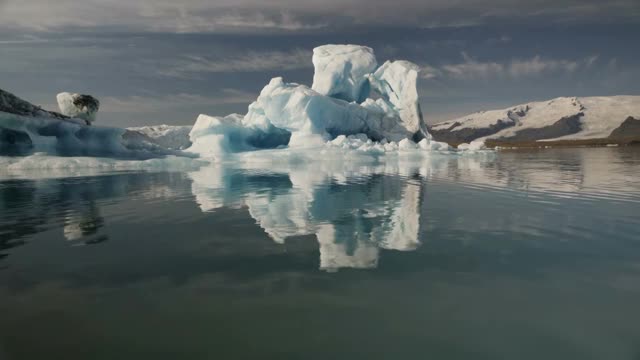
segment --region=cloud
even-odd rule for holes
[[[445,64],[438,66],[422,65],[421,77],[425,79],[437,79],[448,78],[460,80],[488,79],[505,78],[516,78],[531,77],[549,73],[573,73],[580,69],[586,69],[592,67],[598,60],[598,56],[594,55],[583,59],[573,60],[544,58],[538,55],[528,59],[514,59],[504,62],[484,62],[478,61],[465,53],[461,53],[464,61],[460,63],[450,64]]]
[[[298,19],[293,15],[284,11],[276,16],[266,16],[262,13],[257,13],[249,15],[228,14],[213,19],[213,26],[209,27],[213,30],[217,27],[226,28],[242,28],[269,29],[296,30],[308,30],[319,29],[327,26],[327,23],[318,22],[316,23],[305,23]]]
[[[0,0],[0,27],[18,28],[39,31],[48,31],[74,27],[88,28],[103,27],[124,30],[175,32],[274,31],[289,31],[314,30],[322,28],[333,29],[337,26],[380,25],[427,27],[465,26],[481,24],[493,24],[497,21],[519,24],[526,22],[535,23],[543,21],[567,24],[575,22],[601,23],[640,22],[640,4],[635,0],[615,0],[604,2],[600,0],[433,0],[322,0],[184,0],[180,1],[166,0],[41,0]]]
[[[215,96],[204,96],[196,94],[182,93],[157,96],[136,96],[120,97],[108,96],[100,98],[101,104],[101,112],[110,113],[156,113],[168,110],[173,110],[177,108],[200,106],[213,106],[229,104],[249,104],[257,98],[257,94],[255,94],[240,90],[230,88],[221,90],[221,93]]]
[[[42,38],[35,36],[26,34],[17,37],[13,37],[5,39],[0,39],[0,45],[3,44],[9,45],[12,44],[26,44],[41,43],[45,43],[49,41],[50,40]],[[0,1],[0,6],[1,8],[2,4]]]
[[[276,70],[283,71],[306,68],[312,67],[311,58],[313,53],[308,50],[298,49],[294,49],[289,51],[254,52],[250,51],[242,55],[238,55],[229,57],[213,58],[193,55],[189,56],[184,56],[175,63],[158,70],[158,73],[163,76],[188,78],[195,75],[205,73],[255,72]]]
[[[238,3],[246,3],[246,6],[235,6],[229,1],[218,1],[214,3],[201,0],[187,0],[179,2],[162,0],[87,0],[80,2],[73,0],[58,0],[54,3],[47,0],[6,0],[0,16],[0,28],[15,28],[33,31],[56,31],[66,28],[85,28],[108,27],[115,30],[120,30],[183,33],[208,33],[236,31],[293,31],[318,29],[328,25],[318,19],[306,18],[304,12],[293,13],[286,7],[263,6],[258,2],[240,0]]]

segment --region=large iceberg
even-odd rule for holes
[[[280,77],[273,78],[262,90],[257,100],[250,105],[247,114],[242,118],[236,115],[221,118],[201,115],[189,137],[194,145],[187,150],[205,157],[216,157],[228,152],[236,152],[261,148],[273,148],[287,146],[291,148],[334,146],[337,139],[341,145],[352,149],[354,144],[361,142],[369,149],[374,141],[383,152],[393,149],[449,150],[448,144],[432,142],[423,119],[417,92],[418,66],[407,61],[388,61],[379,68],[372,48],[354,45],[326,45],[314,49],[313,60],[315,71],[312,87],[294,83],[287,83]],[[360,141],[362,136],[371,141]]]

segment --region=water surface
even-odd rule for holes
[[[640,150],[631,148],[602,148],[535,151],[362,162],[301,162],[207,166],[188,172],[55,173],[29,172],[7,175],[0,181],[0,359],[219,359],[246,358],[281,359],[636,359],[640,358],[640,329],[637,306],[640,301]]]

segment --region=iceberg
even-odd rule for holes
[[[57,101],[60,111],[63,115],[84,120],[89,124],[93,123],[96,119],[96,117],[100,104],[99,100],[90,95],[79,94],[75,93],[62,92],[57,95]]]
[[[325,146],[383,153],[398,150],[450,151],[448,144],[433,141],[427,130],[421,111],[417,89],[418,66],[407,61],[387,61],[379,68],[372,48],[354,45],[326,45],[315,48],[312,59],[315,71],[312,86],[285,82],[282,77],[273,78],[262,90],[258,98],[248,108],[247,114],[242,118],[236,115],[222,118],[200,115],[190,135],[193,145],[188,151],[207,157],[218,157],[226,153],[283,147],[296,148],[315,148]]]

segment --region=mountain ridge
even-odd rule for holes
[[[640,96],[626,95],[616,96],[582,97],[560,97],[545,101],[532,102],[513,106],[504,109],[483,111],[435,124],[429,127],[429,131],[436,140],[455,144],[486,140],[513,142],[536,141],[582,141],[600,139],[640,138],[640,127],[633,121],[640,119]]]

